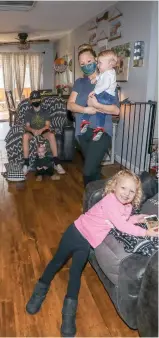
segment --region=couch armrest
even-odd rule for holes
[[[137,329],[137,306],[138,298],[140,294],[140,290],[143,276],[147,267],[147,264],[149,260],[149,256],[145,256],[135,253],[123,259],[120,264],[119,268],[118,287],[117,302],[118,306],[118,310],[120,314],[130,328]]]
[[[65,161],[71,161],[73,158],[75,150],[75,130],[72,124],[68,125],[65,125],[63,129],[63,156]]]
[[[83,211],[85,212],[87,211],[95,204],[100,200],[102,199],[104,191],[105,183],[106,185],[106,180],[96,180],[98,181],[89,182],[91,183],[87,184],[84,194],[83,201]]]
[[[137,319],[138,329],[141,337],[158,337],[158,252],[156,252],[150,257],[142,282],[140,292],[138,299],[137,314]]]
[[[155,195],[157,194],[158,190],[158,183],[157,179],[153,176],[152,176],[147,172],[144,171],[140,176],[141,181],[142,183],[143,195],[142,199],[142,203],[143,205],[145,201],[151,198]]]
[[[15,125],[11,127],[5,138],[5,141],[7,145],[13,138],[15,139],[22,136],[20,135],[23,135],[24,131],[24,127],[20,125]]]

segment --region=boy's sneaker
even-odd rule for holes
[[[59,174],[65,174],[66,173],[64,169],[61,164],[55,165],[54,163],[54,168],[58,173]]]
[[[25,165],[23,167],[23,171],[24,175],[28,175],[27,174],[29,171],[29,166]]]
[[[87,131],[88,127],[90,124],[90,122],[85,120],[83,120],[80,126],[81,135],[82,134],[83,134]]]
[[[95,129],[94,128],[93,135],[93,141],[96,141],[100,140],[100,139],[104,132],[105,131],[104,128],[99,127]]]

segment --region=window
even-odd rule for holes
[[[25,79],[24,84],[24,88],[22,96],[22,99],[28,98],[30,95],[31,90],[30,85],[30,77],[29,70],[29,66],[28,61],[26,65]],[[16,83],[15,86],[15,91],[14,95],[15,93],[16,102],[18,102],[18,96],[16,90]]]
[[[7,110],[7,108],[5,100],[5,93],[4,86],[3,73],[2,64],[0,60],[0,111]],[[30,86],[30,80],[29,69],[29,65],[27,62],[26,69],[25,78],[23,94],[22,95],[22,99],[24,99],[30,96],[31,89]],[[18,103],[18,97],[16,89],[16,85],[15,83],[14,90],[14,96],[17,103]]]

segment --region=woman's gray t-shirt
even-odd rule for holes
[[[91,82],[89,78],[88,77],[84,77],[76,80],[72,89],[72,92],[77,92],[78,94],[75,103],[80,105],[83,106],[87,106],[88,94],[89,96],[90,92],[94,90],[95,84],[91,84]],[[105,114],[105,123],[104,128],[107,134],[108,133],[112,138],[112,115],[108,114]],[[79,134],[80,136],[80,125],[82,121],[82,113],[75,113],[75,134],[76,138]],[[97,128],[96,115],[89,115],[89,120],[91,129],[92,128]]]

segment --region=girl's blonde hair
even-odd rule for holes
[[[100,57],[105,57],[110,56],[116,60],[117,60],[117,54],[112,50],[104,50],[106,51],[101,51],[98,55],[98,57],[102,56]]]
[[[112,63],[113,61],[113,67],[115,67],[117,63],[118,58],[116,53],[112,50],[104,50],[106,51],[102,51],[98,54],[98,58],[101,57],[109,57],[111,61]]]
[[[137,187],[135,196],[132,202],[132,205],[137,208],[138,208],[141,202],[142,194],[142,188],[140,179],[137,175],[126,169],[120,171],[111,178],[106,185],[105,190],[105,194],[107,194],[113,192],[114,192],[115,187],[117,183],[120,179],[124,177],[128,177],[134,180],[136,184]]]

